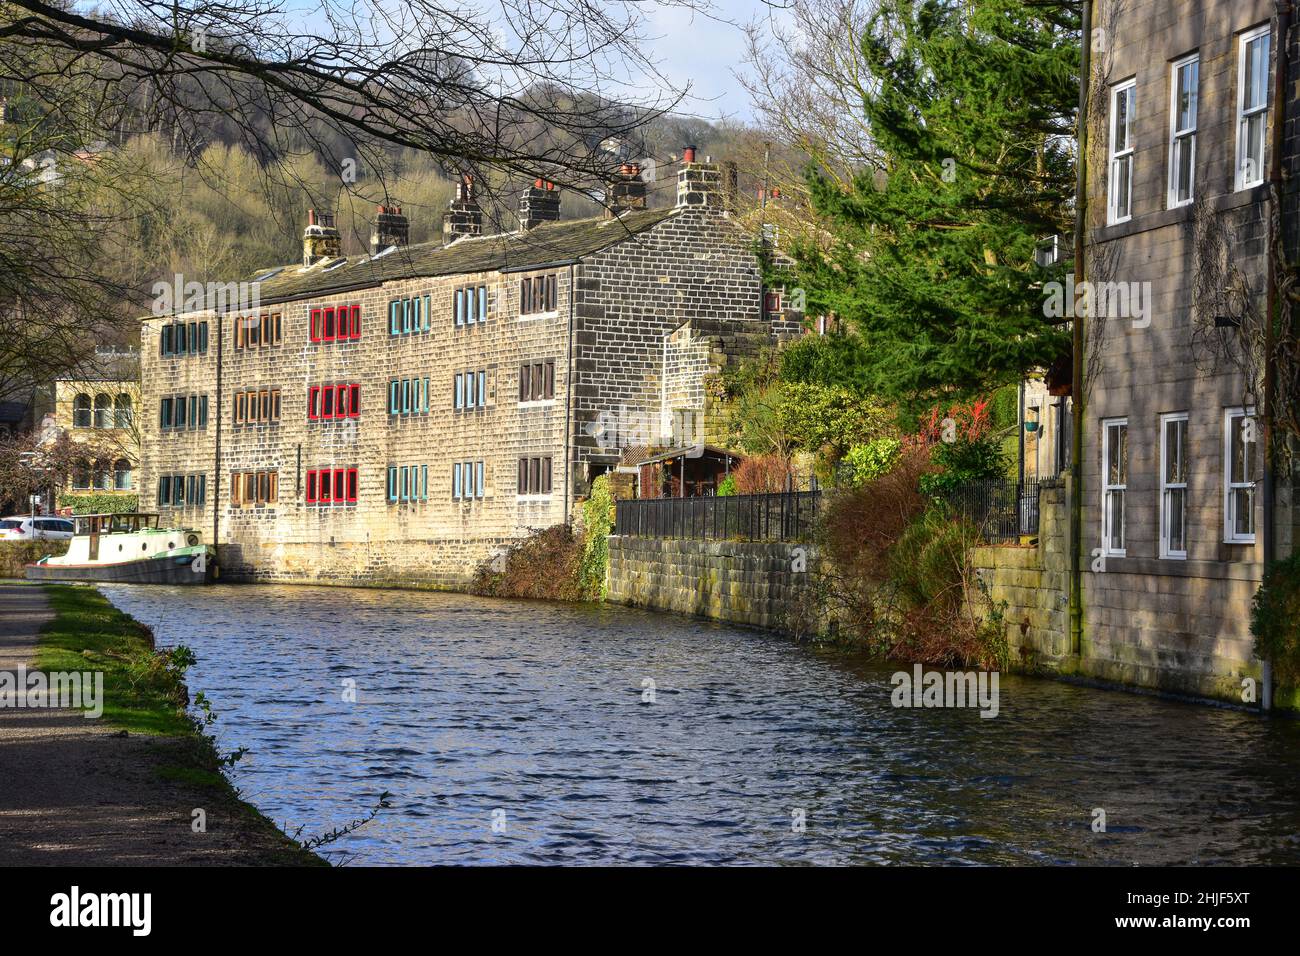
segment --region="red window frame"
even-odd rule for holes
[[[320,394],[321,388],[318,386],[313,386],[309,388],[308,403],[308,420],[317,420],[320,416]]]
[[[333,499],[334,503],[342,503],[346,502],[346,469],[334,469],[333,476]]]
[[[336,417],[336,413],[334,407],[335,389],[331,386],[323,386],[321,405],[319,412],[319,417],[325,419],[330,419]]]
[[[323,505],[328,504],[333,504],[332,491],[332,478],[330,469],[321,469],[318,473],[318,503]]]
[[[323,311],[323,328],[322,341],[327,342],[332,342],[336,340],[337,336],[336,309],[333,307],[326,307]]]
[[[313,504],[318,501],[317,490],[317,472],[309,469],[306,473],[306,503]]]
[[[349,417],[348,403],[349,395],[349,389],[347,384],[340,384],[334,387],[336,391],[335,408],[335,418],[344,418]]]
[[[310,335],[311,341],[316,342],[321,341],[321,309],[311,309],[310,328]]]
[[[359,339],[361,332],[361,306],[358,304],[352,304],[349,309],[349,332],[348,337],[353,340]]]
[[[360,403],[360,384],[352,384],[348,386],[349,391],[348,416],[354,418],[359,417]]]
[[[358,472],[356,467],[346,469],[346,502],[350,504],[355,504],[357,500]]]

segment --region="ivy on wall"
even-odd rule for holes
[[[71,508],[74,514],[89,514],[134,512],[138,510],[138,494],[92,493],[60,494],[56,503],[60,509]]]

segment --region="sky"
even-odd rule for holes
[[[754,116],[746,92],[734,77],[733,71],[742,69],[745,40],[740,26],[755,19],[781,15],[773,7],[759,0],[710,0],[713,16],[708,16],[681,9],[658,9],[650,19],[650,31],[653,35],[652,55],[669,81],[679,88],[692,83],[691,98],[682,104],[681,111],[716,120],[722,115],[749,121]]]

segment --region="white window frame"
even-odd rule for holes
[[[1115,548],[1111,547],[1112,536],[1111,521],[1111,496],[1117,493],[1122,496],[1121,512],[1126,518],[1127,488],[1127,472],[1124,476],[1125,482],[1112,485],[1109,480],[1110,444],[1110,431],[1112,427],[1119,426],[1124,428],[1127,441],[1128,417],[1102,419],[1101,426],[1102,436],[1101,484],[1102,488],[1102,513],[1101,518],[1103,555],[1115,557],[1126,557],[1126,547]],[[1127,545],[1122,533],[1121,542]]]
[[[1266,24],[1242,34],[1239,39],[1237,82],[1236,146],[1235,150],[1236,164],[1234,175],[1235,188],[1239,190],[1256,187],[1264,182],[1265,152],[1267,148],[1268,132],[1267,114],[1271,87],[1269,65],[1272,53],[1271,34],[1271,24]],[[1250,44],[1263,37],[1267,44],[1267,54],[1264,59],[1263,71],[1265,80],[1263,103],[1247,110],[1245,105],[1247,52]],[[1249,119],[1261,113],[1264,117],[1260,125],[1261,130],[1259,156],[1260,160],[1256,177],[1247,180],[1245,166],[1247,139],[1244,135]]]
[[[1107,224],[1116,224],[1129,221],[1132,217],[1132,189],[1135,159],[1135,150],[1133,141],[1134,114],[1136,106],[1136,77],[1115,85],[1111,87],[1108,156]],[[1126,144],[1124,149],[1116,151],[1116,129],[1119,112],[1117,108],[1118,97],[1132,93],[1132,97],[1127,111]],[[1116,184],[1116,171],[1120,161],[1128,164],[1128,176],[1125,203],[1126,213],[1120,217]]]
[[[1232,478],[1232,436],[1233,422],[1238,419],[1255,418],[1257,413],[1254,406],[1239,406],[1225,409],[1224,416],[1223,443],[1223,492],[1224,542],[1235,544],[1254,544],[1256,536],[1254,531],[1248,534],[1240,534],[1235,531],[1235,520],[1236,516],[1233,491],[1245,488],[1256,489],[1258,483],[1254,480],[1233,483]],[[1256,420],[1255,449],[1253,457],[1259,456],[1259,424]],[[1254,516],[1254,499],[1252,499],[1252,527],[1255,527]]]
[[[1171,70],[1169,173],[1167,207],[1172,208],[1191,204],[1194,200],[1196,180],[1196,149],[1199,108],[1199,53],[1193,53],[1171,63]],[[1180,73],[1189,68],[1195,69],[1196,77],[1192,87],[1192,99],[1190,112],[1190,124],[1185,128],[1179,129],[1180,110],[1179,97],[1181,88]],[[1183,148],[1190,149],[1189,180],[1187,187],[1187,198],[1179,200],[1178,175],[1181,165],[1179,159]]]
[[[1188,528],[1187,517],[1189,510],[1187,472],[1189,461],[1187,446],[1189,426],[1187,412],[1163,414],[1160,418],[1161,447],[1160,464],[1160,558],[1185,561]],[[1168,425],[1179,422],[1184,424],[1182,444],[1182,482],[1168,482],[1168,465],[1170,461],[1169,434]],[[1182,491],[1182,521],[1183,547],[1175,550],[1171,545],[1172,523],[1170,519],[1175,491]]]

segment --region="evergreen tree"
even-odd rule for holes
[[[1042,283],[1054,274],[1036,263],[1036,250],[1047,236],[1070,233],[1074,184],[1074,121],[1078,98],[1079,14],[1075,5],[1027,0],[882,0],[863,37],[863,51],[874,80],[861,103],[879,154],[845,186],[815,169],[809,174],[814,206],[830,226],[823,242],[796,245],[798,282],[807,292],[810,314],[834,312],[859,334],[862,366],[855,378],[877,395],[913,409],[956,397],[988,392],[1056,359],[1069,344],[1066,327],[1044,316]]]

